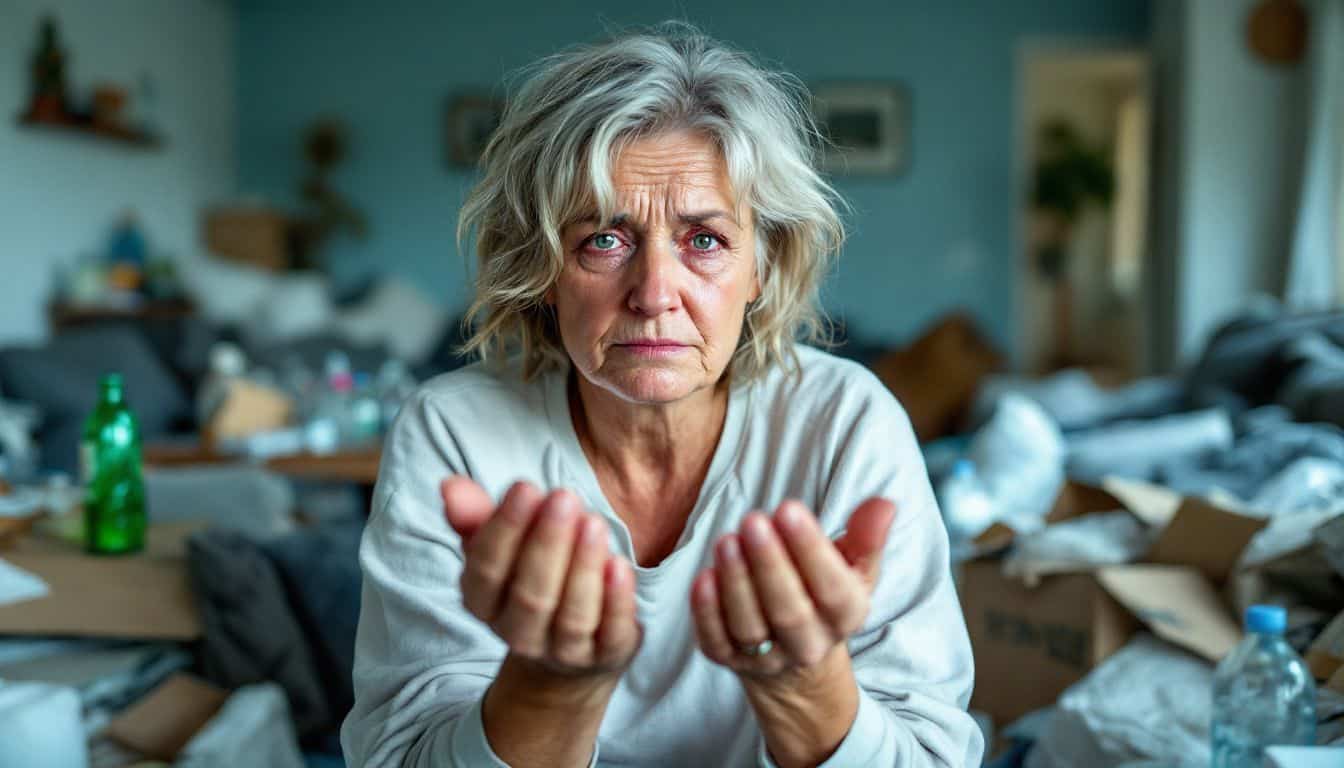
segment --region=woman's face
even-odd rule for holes
[[[714,143],[699,134],[683,132],[647,137],[629,145],[617,158],[612,174],[617,203],[615,219],[601,223],[596,216],[567,225],[561,234],[566,259],[560,277],[546,298],[555,307],[562,342],[575,368],[588,382],[630,402],[653,404],[679,401],[718,382],[736,350],[747,304],[759,295],[754,252],[755,235],[749,210],[735,210],[723,161]]]

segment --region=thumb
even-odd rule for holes
[[[876,582],[881,562],[881,555],[896,512],[896,507],[891,501],[875,497],[862,502],[849,519],[845,532],[834,544],[851,566],[858,571],[871,588]]]
[[[463,476],[452,476],[441,482],[440,490],[447,522],[460,536],[465,544],[493,513],[496,505],[482,487],[470,478]]]

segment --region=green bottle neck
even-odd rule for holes
[[[122,382],[119,377],[114,379],[104,379],[100,384],[100,404],[107,406],[121,406],[125,404],[124,395],[124,387]]]

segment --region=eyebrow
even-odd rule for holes
[[[680,214],[676,217],[682,224],[701,224],[716,219],[723,219],[736,224],[736,219],[726,211],[718,209],[690,212]],[[618,213],[604,226],[611,227],[623,226],[629,219],[629,213]],[[576,223],[599,223],[596,213],[578,218]]]

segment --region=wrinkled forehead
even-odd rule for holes
[[[732,181],[723,153],[715,142],[701,135],[682,132],[658,134],[620,143],[613,147],[608,163],[589,164],[589,177],[580,180],[565,223],[590,222],[606,224],[618,221],[644,221],[683,218],[709,211],[725,212],[739,226],[750,220],[750,211]]]

